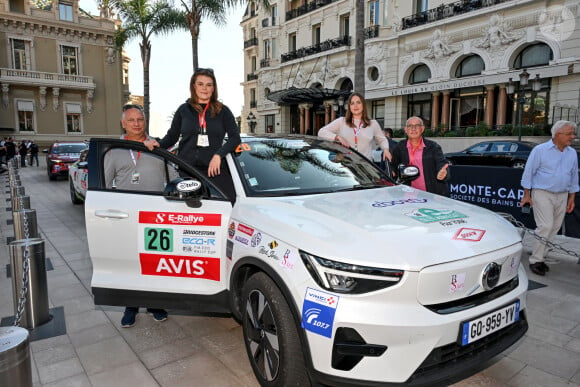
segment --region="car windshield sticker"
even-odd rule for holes
[[[483,237],[486,232],[485,230],[476,229],[468,228],[460,228],[456,233],[453,238],[455,240],[462,240],[476,242],[480,241]]]
[[[141,268],[141,274],[146,275],[168,276],[192,278],[201,278],[218,281],[220,280],[220,255],[218,244],[222,239],[221,230],[221,214],[139,211],[139,253]]]
[[[464,291],[465,285],[465,283],[466,273],[460,273],[456,274],[452,274],[449,289],[449,293],[453,293],[457,292]]]
[[[439,210],[435,209],[423,208],[419,208],[421,209],[416,209],[411,212],[404,214],[410,217],[423,223],[430,223],[449,220],[462,218],[466,218],[467,216],[459,212],[453,210],[445,209]]]
[[[389,207],[398,205],[409,204],[421,203],[425,203],[429,200],[425,199],[419,199],[415,198],[413,199],[392,200],[390,201],[376,201],[372,203],[372,207],[379,207],[377,208],[385,207]]]
[[[257,179],[254,177],[248,179],[248,183],[252,186],[254,186],[258,185]]]
[[[307,330],[320,335],[330,338],[332,337],[334,317],[339,300],[338,296],[311,288],[307,288],[302,309],[302,327]]]

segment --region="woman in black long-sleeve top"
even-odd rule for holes
[[[170,128],[165,136],[157,144],[154,140],[147,146],[159,146],[163,148],[168,148],[172,146],[181,138],[179,145],[179,157],[202,172],[214,183],[228,195],[231,200],[236,200],[230,176],[225,165],[222,160],[227,154],[234,151],[241,141],[238,127],[234,117],[229,108],[218,101],[218,95],[216,79],[212,69],[197,69],[190,80],[190,98],[177,109]],[[224,143],[226,133],[229,139]]]

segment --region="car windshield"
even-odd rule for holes
[[[278,196],[312,194],[361,189],[371,189],[395,184],[389,177],[362,156],[338,144],[313,138],[279,138],[261,139],[248,139],[240,145],[234,154],[238,170],[243,182],[247,196]]]
[[[53,146],[53,153],[56,154],[62,155],[63,154],[80,154],[81,151],[87,148],[87,144],[59,144]]]

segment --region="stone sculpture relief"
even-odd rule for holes
[[[441,31],[438,29],[433,32],[432,38],[429,43],[429,47],[426,54],[425,53],[425,58],[434,59],[439,59],[450,55],[456,52],[460,49],[460,45],[454,45],[449,43],[447,37],[443,36]]]

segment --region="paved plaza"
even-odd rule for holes
[[[63,179],[50,183],[41,162],[41,168],[29,167],[18,169],[22,184],[31,199],[31,208],[36,210],[38,227],[51,267],[47,272],[48,294],[51,313],[59,318],[54,324],[62,323],[61,334],[46,338],[33,338],[31,343],[33,382],[35,386],[168,386],[257,386],[244,347],[241,327],[231,318],[194,316],[186,311],[171,311],[167,321],[160,323],[154,321],[151,315],[139,313],[136,326],[128,329],[120,326],[123,308],[94,306],[90,286],[92,270],[85,229],[83,206],[70,203],[68,181]],[[527,306],[530,328],[526,336],[510,350],[484,365],[484,370],[452,386],[571,386],[580,387],[580,266],[574,257],[554,252],[550,256],[558,261],[545,278],[529,273],[531,279]],[[7,183],[6,173],[0,176],[0,184],[6,200],[5,210],[0,209],[0,316],[6,322],[13,314],[12,285],[5,268],[10,262],[7,239],[14,236]],[[580,252],[580,239],[559,238],[558,242],[570,250]],[[524,241],[528,252],[533,237],[526,233]],[[528,268],[527,253],[523,263]],[[43,336],[34,330],[31,335]]]

